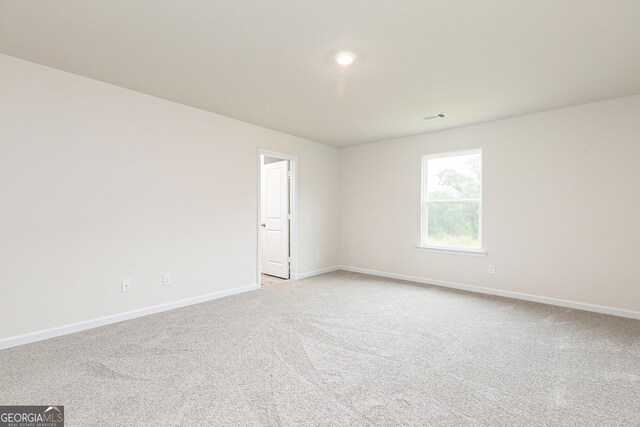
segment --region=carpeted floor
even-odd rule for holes
[[[261,274],[261,285],[264,286],[284,282],[289,279],[284,279],[279,277],[267,275],[265,274]]]
[[[311,425],[556,426],[637,426],[640,422],[640,321],[349,273],[339,272],[302,280],[272,284],[260,290],[0,352],[0,404],[64,404],[68,426],[123,425]]]

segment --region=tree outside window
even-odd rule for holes
[[[423,217],[422,234],[422,245],[435,247],[459,249],[481,249],[482,166],[482,154],[480,150],[470,150],[465,152],[446,153],[423,156],[423,194],[422,213]]]

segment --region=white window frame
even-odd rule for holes
[[[486,256],[487,252],[483,248],[483,214],[484,179],[483,154],[481,147],[476,149],[471,149],[423,155],[421,160],[422,164],[421,189],[421,243],[418,249],[436,252],[451,253],[456,253],[468,255]],[[479,236],[478,234],[479,245],[477,248],[431,245],[427,243],[428,235],[428,211],[427,194],[428,164],[430,160],[447,157],[453,157],[469,154],[480,154],[481,164],[481,191],[479,201],[473,200],[462,200],[442,201],[442,203],[478,203],[479,207]],[[433,200],[428,203],[433,203]]]

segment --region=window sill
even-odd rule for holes
[[[423,251],[439,253],[450,254],[454,254],[470,256],[487,257],[487,252],[482,250],[472,249],[461,249],[447,248],[432,246],[417,246],[416,249]]]

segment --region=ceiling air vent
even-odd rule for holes
[[[431,120],[444,118],[447,116],[443,113],[437,113],[439,114],[435,114],[422,117],[421,119],[425,121],[429,121]]]

